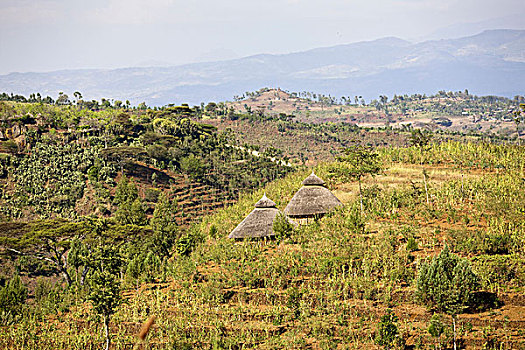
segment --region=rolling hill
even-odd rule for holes
[[[145,102],[149,105],[161,105],[185,102],[197,104],[203,101],[219,101],[231,99],[234,95],[268,86],[295,91],[305,90],[340,96],[360,95],[367,99],[376,98],[379,94],[434,93],[439,90],[458,90],[469,89],[473,94],[512,96],[523,93],[523,82],[525,78],[525,30],[492,30],[468,37],[412,43],[395,37],[279,55],[262,54],[239,59],[165,67],[128,68],[105,70],[82,69],[39,73],[16,73],[0,76],[0,91],[28,94],[38,92],[56,97],[60,90],[70,94],[80,90],[87,99],[100,98],[128,99],[133,103]]]

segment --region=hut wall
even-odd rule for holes
[[[318,220],[325,215],[323,214],[316,214],[318,215],[306,216],[290,216],[290,218],[298,224],[301,225],[307,225],[313,223],[317,220]]]

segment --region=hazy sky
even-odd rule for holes
[[[363,1],[321,0],[130,0],[0,0],[0,75],[10,72],[43,71],[78,68],[110,68],[143,65],[160,65],[178,64],[207,60],[233,58],[261,53],[285,53],[313,48],[393,36],[411,40],[420,40],[443,28],[453,26],[446,31],[438,31],[437,36],[455,32],[460,33],[494,27],[524,29],[525,0],[367,0]]]

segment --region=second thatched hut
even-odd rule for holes
[[[284,211],[291,219],[300,224],[307,224],[321,217],[336,207],[342,205],[339,199],[326,188],[324,181],[312,172],[303,182],[303,187],[296,193],[287,206]]]
[[[273,223],[279,214],[284,215],[280,210],[276,208],[276,204],[264,194],[262,198],[255,204],[255,209],[232,231],[228,237],[233,239],[256,238],[271,238],[276,235],[273,229]],[[298,225],[286,216],[284,216],[287,221],[294,226]]]

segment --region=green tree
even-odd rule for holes
[[[524,117],[523,116],[525,113],[525,104],[520,104],[520,109],[514,112],[513,120],[514,120],[516,128],[516,137],[519,145],[521,144],[520,139],[520,135],[519,126],[523,121]]]
[[[104,107],[106,109],[111,108],[111,101],[107,99],[103,98],[101,98],[101,103],[102,107]]]
[[[63,92],[59,92],[59,95],[56,101],[56,104],[59,105],[66,105],[70,104],[70,101],[68,95]]]
[[[427,149],[431,140],[433,136],[434,135],[430,132],[426,132],[419,129],[413,129],[409,138],[409,142],[411,146],[414,146],[419,148],[423,150]]]
[[[144,208],[140,199],[137,188],[133,182],[129,181],[127,177],[123,175],[117,186],[113,202],[118,206],[115,217],[118,222],[122,224],[145,225],[147,220]]]
[[[215,102],[211,102],[206,105],[205,110],[207,113],[216,115],[218,107],[216,103]]]
[[[127,202],[131,202],[138,198],[138,191],[136,185],[132,182],[123,174],[120,180],[117,185],[113,202],[117,205]]]
[[[118,249],[111,245],[107,244],[96,248],[94,252],[90,255],[88,263],[92,271],[90,275],[89,282],[90,291],[87,298],[92,304],[94,313],[98,316],[102,317],[106,342],[105,350],[108,350],[110,345],[109,325],[111,317],[116,311],[122,301],[121,292],[121,285],[119,277],[122,261]]]
[[[2,101],[0,101],[0,120],[7,120],[16,115],[16,112],[14,108],[8,104]]]
[[[375,152],[368,148],[360,145],[356,145],[343,150],[344,155],[337,157],[337,162],[332,164],[328,169],[329,173],[329,177],[341,182],[348,182],[357,180],[359,184],[359,194],[361,211],[363,211],[362,186],[362,178],[368,175],[374,175],[380,173],[383,169],[382,165],[379,159],[379,155]]]
[[[165,257],[169,256],[170,251],[175,241],[178,237],[178,228],[175,220],[175,216],[177,211],[177,205],[171,201],[169,199],[164,193],[160,193],[159,197],[153,213],[153,216],[150,221],[150,225],[154,232],[152,239],[153,246]]]
[[[78,223],[68,222],[62,219],[54,219],[37,222],[33,224],[31,230],[20,237],[15,239],[4,239],[0,240],[1,244],[5,245],[8,250],[21,256],[30,256],[36,259],[50,263],[57,273],[63,276],[68,285],[72,284],[67,257],[72,242],[77,236],[89,234],[89,228],[82,223]]]
[[[197,157],[192,154],[181,159],[180,164],[181,169],[184,173],[189,175],[193,178],[199,180],[204,176],[205,170],[205,165],[200,157]]]
[[[121,224],[125,225],[125,224],[141,226],[147,224],[147,219],[143,205],[141,200],[138,196],[134,201],[129,200],[119,204],[117,211],[115,213],[115,219]]]
[[[422,261],[418,272],[416,296],[419,300],[432,307],[437,311],[447,313],[453,317],[454,339],[454,347],[456,347],[456,330],[455,323],[457,314],[474,304],[474,293],[479,287],[478,277],[472,272],[469,261],[460,258],[450,252],[446,244],[438,256],[432,258],[430,262],[426,261]]]
[[[384,110],[386,115],[388,115],[388,97],[385,95],[381,95],[379,96],[380,100],[380,105]]]
[[[71,241],[70,249],[67,255],[67,259],[68,265],[75,269],[75,280],[78,285],[79,281],[79,268],[83,266],[83,271],[81,276],[80,284],[83,285],[84,283],[85,274],[87,273],[87,267],[84,261],[86,256],[90,255],[89,254],[88,250],[85,244],[83,244],[82,240],[76,238]]]
[[[82,99],[82,95],[79,91],[75,91],[73,94],[73,96],[74,96],[76,100],[76,101],[77,106]]]
[[[280,212],[279,212],[275,218],[273,222],[273,231],[277,236],[281,238],[285,238],[290,237],[293,231],[294,227],[292,223],[289,220],[287,216]]]

